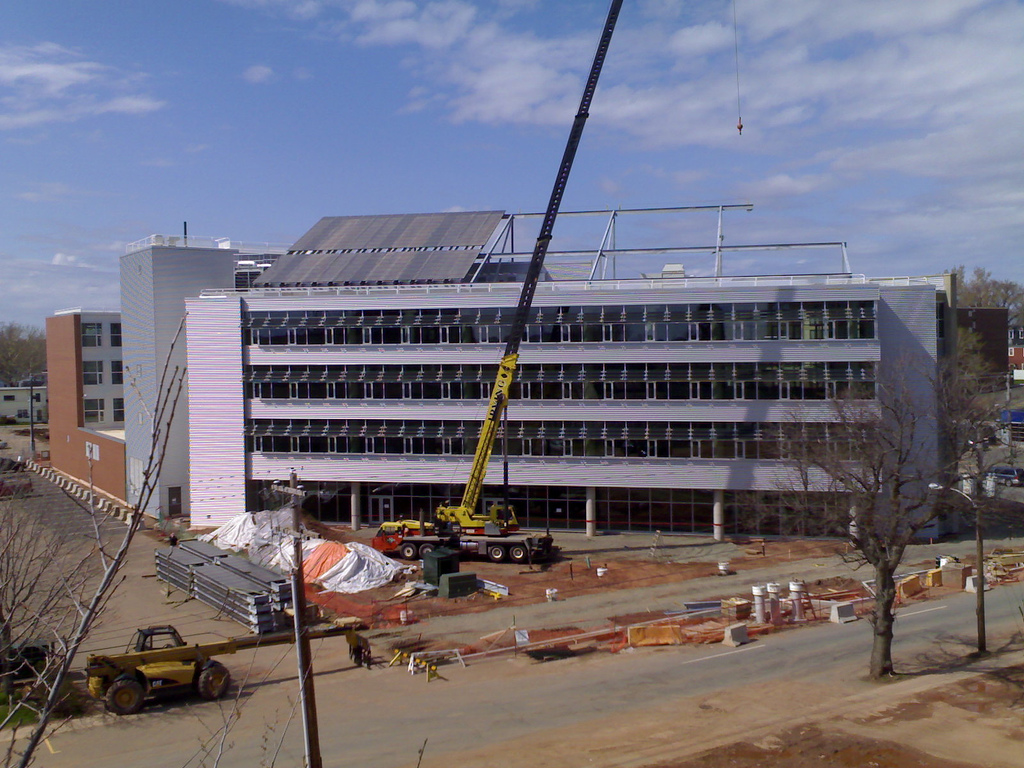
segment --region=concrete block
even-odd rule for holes
[[[925,587],[939,587],[943,585],[943,573],[941,569],[936,568],[928,571],[925,575]]]
[[[920,577],[917,574],[903,579],[897,585],[897,593],[902,598],[907,598],[915,595],[921,592],[923,588]]]
[[[737,647],[750,642],[747,630],[747,625],[741,622],[729,625],[725,629],[722,644],[731,647]]]
[[[832,604],[830,611],[830,623],[848,623],[857,620],[854,604],[851,601]]]
[[[943,585],[963,589],[965,585],[966,576],[970,574],[970,567],[966,568],[959,564],[949,564],[941,568],[942,571]]]
[[[972,593],[977,593],[978,589],[978,575],[970,575],[965,579],[964,591]],[[985,591],[988,591],[992,589],[992,585],[986,579],[985,587]]]

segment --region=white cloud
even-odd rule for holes
[[[79,257],[62,253],[55,253],[51,263],[56,266],[77,266],[79,261]]]
[[[139,92],[137,79],[98,62],[86,61],[76,52],[52,43],[41,43],[33,46],[0,45],[0,130],[14,130],[56,122],[67,122],[109,113],[135,115],[145,114],[162,108],[163,102]]]
[[[39,182],[31,185],[30,189],[16,194],[16,198],[33,203],[49,203],[67,199],[75,194],[74,190],[64,182]]]
[[[780,173],[764,179],[736,185],[736,189],[748,199],[767,200],[774,198],[804,195],[818,191],[829,185],[829,178],[819,175],[807,175],[795,177],[784,173]]]
[[[263,65],[252,65],[243,72],[243,79],[252,84],[260,84],[268,82],[272,80],[274,76],[274,72],[270,67]]]

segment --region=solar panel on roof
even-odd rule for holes
[[[254,285],[324,285],[328,284],[462,280],[505,216],[501,211],[408,214],[369,216],[324,217],[256,281]]]

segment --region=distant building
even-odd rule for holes
[[[124,388],[123,383],[121,318],[117,311],[76,309],[61,310],[46,320],[48,377],[50,401],[49,436],[51,466],[87,485],[91,481],[96,488],[120,500],[125,500]]]
[[[1024,326],[1015,326],[1008,329],[1008,352],[1007,356],[1008,360],[1008,365],[1015,381],[1020,381],[1024,380]]]
[[[1007,362],[1009,355],[1007,332],[1009,313],[1006,307],[957,307],[957,322],[959,327],[973,334],[978,341],[980,354],[986,370],[990,374],[987,389],[997,389],[1006,385]]]
[[[38,386],[14,386],[0,387],[0,418],[9,422],[28,423],[32,420],[38,423],[44,423],[47,419],[47,388],[41,381]],[[34,403],[34,413],[30,412],[30,403]]]

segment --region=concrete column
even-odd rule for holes
[[[803,601],[805,586],[804,582],[800,581],[791,581],[789,584],[790,597],[792,602],[792,612],[791,617],[794,622],[804,620]]]
[[[586,538],[590,539],[595,537],[597,532],[596,509],[596,489],[593,487],[586,487],[585,515],[586,529]]]
[[[760,585],[753,585],[752,590],[753,600],[754,606],[755,622],[759,624],[764,624],[766,619],[765,604],[765,588]]]
[[[768,610],[771,623],[777,625],[781,624],[781,602],[780,598],[781,592],[781,587],[779,583],[771,582],[766,584],[766,588],[768,595]]]
[[[351,530],[358,531],[361,527],[360,510],[361,488],[361,484],[355,482],[351,484],[350,508],[351,514]]]
[[[718,489],[714,491],[713,502],[713,536],[716,541],[724,541],[724,491]]]

